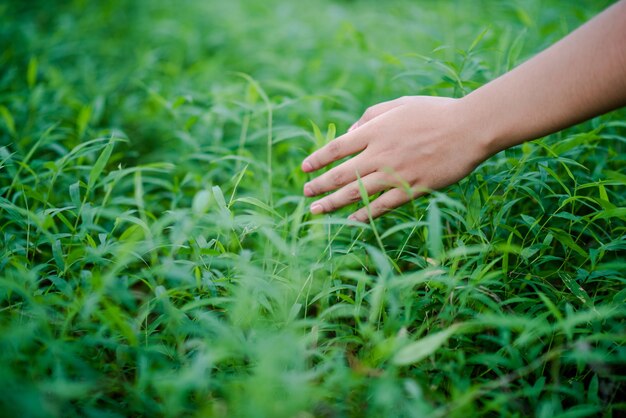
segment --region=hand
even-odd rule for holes
[[[335,191],[311,204],[310,211],[315,214],[331,212],[361,199],[358,177],[369,196],[385,191],[382,195],[370,203],[371,217],[375,218],[431,190],[441,188],[456,182],[470,173],[474,168],[488,157],[477,130],[470,125],[478,125],[463,108],[461,99],[419,96],[401,98],[373,106],[344,134],[313,153],[302,162],[302,169],[306,172],[313,172],[347,156],[356,155],[306,184],[304,188],[304,195],[311,197]],[[369,219],[367,208],[361,208],[349,218],[366,223]]]

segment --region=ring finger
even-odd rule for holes
[[[333,193],[311,204],[310,210],[313,214],[317,214],[331,212],[350,204],[362,200],[361,189],[359,183],[361,182],[365,191],[370,196],[394,186],[389,181],[389,176],[384,173],[378,172],[374,172],[362,178],[360,182],[356,180],[345,186]]]

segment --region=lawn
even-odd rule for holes
[[[348,128],[368,106],[407,94],[461,97],[552,44],[608,5],[610,1],[564,1],[252,0],[10,1],[0,3],[0,417],[426,417],[525,416],[549,417],[618,416],[626,413],[626,111],[621,110],[495,155],[460,183],[416,200],[368,225],[345,219],[360,203],[331,215],[311,216],[301,187],[311,177],[300,170],[301,159]]]

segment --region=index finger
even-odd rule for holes
[[[361,151],[366,148],[366,143],[362,135],[356,135],[356,132],[349,132],[333,140],[307,157],[302,163],[302,170],[305,172],[312,172],[324,167],[333,162],[345,157]]]

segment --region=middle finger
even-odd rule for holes
[[[363,152],[357,156],[352,158],[309,182],[304,185],[304,194],[308,197],[316,196],[326,192],[338,189],[356,180],[358,176],[363,177],[375,171],[374,167],[367,159],[363,157]]]

